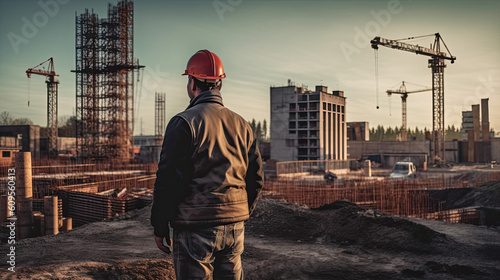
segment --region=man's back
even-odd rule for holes
[[[189,126],[192,136],[191,164],[192,168],[189,179],[186,183],[188,193],[178,208],[179,214],[174,222],[174,226],[201,226],[214,225],[247,220],[249,215],[248,199],[246,189],[247,184],[246,179],[249,163],[258,157],[258,150],[252,130],[248,123],[240,116],[222,105],[222,100],[218,92],[206,92],[195,98],[187,110],[178,114],[177,117],[182,118]]]

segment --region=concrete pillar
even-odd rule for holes
[[[11,213],[8,209],[8,196],[6,195],[1,195],[0,198],[0,225],[3,225],[7,219],[8,217],[9,219]]]
[[[423,166],[422,170],[425,171],[427,171],[428,159],[427,155],[425,155],[424,159]]]
[[[62,220],[62,227],[61,231],[67,231],[72,230],[72,218],[70,217],[64,217]]]
[[[18,152],[16,155],[16,210],[17,223],[16,228],[16,238],[21,239],[30,237],[31,235],[33,225],[32,202],[32,180],[31,157],[31,152]]]
[[[489,123],[489,99],[487,98],[483,98],[485,99],[481,99],[481,119],[482,137],[482,141],[486,141],[484,142],[490,141],[489,129],[490,124]]]
[[[372,177],[371,166],[371,161],[369,160],[365,160],[365,164],[367,167],[367,175],[368,177]]]
[[[45,196],[44,199],[44,204],[45,226],[45,234],[48,235],[55,235],[59,233],[58,207],[58,197],[56,196]]]
[[[34,226],[33,231],[35,236],[40,235],[40,236],[43,235],[42,229],[44,228],[43,216],[45,216],[42,213],[37,211],[38,212],[33,212],[33,220]]]
[[[474,135],[473,133],[474,138],[473,139],[475,142],[479,141],[480,125],[480,111],[479,104],[475,104],[477,105],[472,105],[473,119],[473,123]]]
[[[468,162],[474,162],[474,132],[475,131],[471,130],[466,131],[468,132]]]

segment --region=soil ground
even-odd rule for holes
[[[499,279],[500,271],[500,228],[448,223],[418,219],[399,217],[361,208],[347,201],[339,201],[314,209],[304,207],[276,200],[262,199],[250,220],[246,224],[245,251],[243,255],[245,279],[466,279]],[[171,256],[165,254],[156,248],[149,222],[149,206],[140,210],[129,212],[110,221],[92,223],[55,236],[45,236],[18,241],[16,245],[16,273],[9,272],[5,260],[0,263],[1,279],[175,279]],[[477,189],[472,201],[479,201],[489,207],[500,207],[494,199],[484,199],[500,187],[500,182],[484,184],[481,194]],[[6,254],[7,244],[2,244],[2,261]]]

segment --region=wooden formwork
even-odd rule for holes
[[[72,217],[74,226],[79,226],[86,223],[100,221],[111,218],[119,214],[146,206],[151,202],[152,196],[146,195],[152,192],[152,187],[154,184],[155,176],[147,175],[149,176],[143,176],[83,184],[72,185],[59,187],[58,193],[63,199],[64,212],[65,216]],[[121,197],[117,197],[117,193],[122,189],[127,189]]]

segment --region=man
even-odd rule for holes
[[[263,186],[262,163],[255,136],[250,126],[242,117],[223,106],[220,92],[222,80],[226,77],[220,57],[207,50],[202,50],[191,56],[184,74],[188,76],[187,92],[191,100],[186,110],[173,117],[168,124],[165,134],[156,178],[151,218],[151,222],[154,228],[155,241],[159,249],[170,254],[170,249],[164,245],[163,240],[171,247],[172,242],[170,238],[169,225],[173,228],[173,259],[177,279],[243,279],[241,260],[244,237],[244,221],[248,219],[254,209]]]

